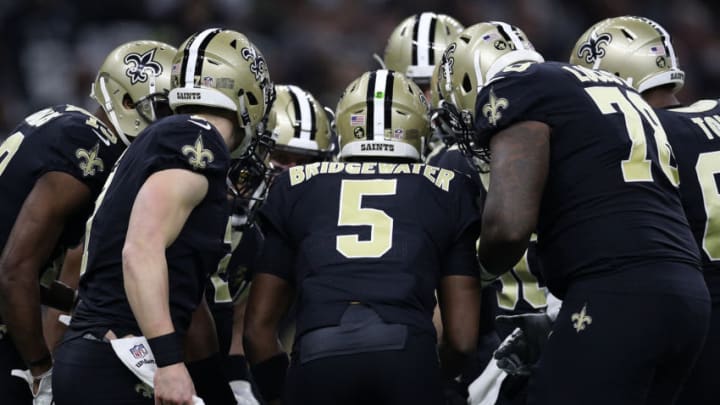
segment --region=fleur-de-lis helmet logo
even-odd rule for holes
[[[244,47],[241,51],[242,57],[249,62],[250,71],[254,74],[256,81],[261,82],[264,78],[266,74],[266,63],[263,56],[258,53],[254,47]]]
[[[489,93],[489,101],[482,108],[482,113],[484,117],[486,117],[491,125],[495,126],[502,116],[501,110],[508,108],[509,104],[508,100],[505,98],[498,98],[494,92],[494,88],[491,87]]]
[[[440,72],[443,78],[449,78],[453,74],[454,70],[454,55],[457,45],[454,41],[448,45],[443,54],[441,58],[441,65]]]
[[[214,161],[214,155],[209,149],[205,149],[203,144],[202,137],[199,135],[194,145],[184,145],[181,150],[183,154],[188,157],[188,162],[194,169],[202,169],[206,168],[208,164]]]
[[[91,176],[95,175],[96,171],[103,172],[104,170],[104,164],[101,158],[98,157],[99,149],[99,143],[96,143],[94,147],[90,151],[80,148],[76,150],[75,154],[78,159],[80,159],[79,167],[82,171],[84,177]]]
[[[584,43],[578,48],[577,55],[579,58],[583,58],[587,63],[594,63],[595,61],[604,57],[606,53],[604,46],[606,46],[612,41],[612,37],[610,33],[603,33],[596,36],[592,35],[588,41]]]
[[[146,82],[149,78],[148,73],[158,76],[163,72],[163,68],[161,64],[153,59],[154,58],[157,48],[153,48],[142,54],[133,52],[126,55],[123,62],[128,66],[125,73],[130,79],[133,85],[139,82]]]

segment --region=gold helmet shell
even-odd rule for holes
[[[236,112],[239,126],[246,131],[240,149],[244,150],[269,109],[274,97],[274,91],[264,56],[243,34],[235,31],[216,28],[210,28],[192,35],[181,45],[172,65],[171,88],[169,95],[170,107],[174,110],[185,105],[205,106],[224,109]]]
[[[430,135],[429,106],[422,91],[413,81],[394,71],[381,69],[365,73],[346,88],[338,103],[336,110],[336,126],[340,147],[340,159],[352,157],[388,157],[420,160],[426,142]]]
[[[628,84],[641,93],[652,88],[672,83],[675,92],[683,87],[685,74],[679,67],[677,56],[672,45],[670,35],[661,25],[645,17],[623,16],[603,20],[589,28],[578,40],[573,49],[569,63],[610,72],[626,80]]]
[[[394,70],[404,74],[419,84],[429,84],[433,68],[439,61],[443,51],[448,43],[465,28],[457,20],[447,15],[430,12],[424,12],[420,14],[411,16],[402,21],[394,30],[389,37],[384,53],[384,62],[387,69]]]
[[[544,62],[543,58],[535,49],[523,31],[516,27],[503,22],[492,21],[475,24],[467,28],[448,45],[443,54],[439,69],[439,74],[437,87],[440,92],[439,99],[443,99],[453,104],[460,110],[468,111],[474,116],[475,101],[478,93],[482,87],[507,66],[521,62]]]
[[[316,155],[320,158],[327,156],[331,150],[331,133],[330,122],[322,105],[308,92],[294,85],[275,85],[276,98],[270,111],[267,129],[275,134],[275,149],[290,152],[311,155]]]
[[[167,95],[170,89],[171,63],[177,49],[165,43],[147,40],[141,40],[122,44],[109,53],[102,64],[92,85],[90,96],[98,102],[108,117],[116,133],[126,145],[150,123],[158,119],[160,103],[167,104]]]

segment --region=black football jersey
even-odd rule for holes
[[[717,100],[701,100],[687,107],[657,111],[673,150],[679,168],[680,182],[680,191],[683,207],[700,250],[704,271],[720,272],[720,194],[718,184],[720,169],[720,105]]]
[[[551,127],[549,172],[542,199],[538,227],[538,254],[541,260],[546,282],[554,294],[562,298],[570,279],[604,271],[615,271],[638,264],[671,261],[699,264],[699,254],[682,209],[677,188],[677,168],[673,166],[672,153],[657,116],[640,95],[612,74],[556,62],[541,63],[519,63],[508,67],[481,89],[476,102],[476,126],[479,144],[486,145],[494,134],[515,123],[525,121],[541,121]]]
[[[230,215],[227,197],[226,176],[230,159],[228,149],[221,136],[207,121],[195,116],[177,115],[160,120],[150,125],[133,143],[118,163],[96,204],[95,212],[89,221],[83,263],[83,273],[80,283],[80,300],[73,317],[72,327],[76,329],[95,328],[111,328],[117,333],[140,333],[125,294],[122,270],[122,251],[134,201],[141,187],[152,174],[166,169],[186,169],[205,176],[208,181],[207,195],[192,211],[177,238],[166,250],[168,268],[170,309],[173,323],[177,331],[183,334],[189,325],[191,314],[202,298],[208,276],[217,270],[221,260],[228,255],[231,238]]]
[[[260,218],[268,228],[262,259],[258,261],[257,272],[272,273],[289,281],[297,289],[297,336],[315,328],[337,325],[349,302],[361,302],[373,308],[386,322],[408,324],[435,333],[431,321],[435,300],[434,292],[442,275],[478,275],[474,244],[479,232],[479,216],[475,190],[467,176],[449,170],[423,164],[319,162],[290,168],[277,177],[260,212]],[[279,234],[289,247],[289,258],[272,257],[271,232]]]
[[[89,187],[94,199],[98,195],[114,164],[125,148],[125,144],[116,137],[110,129],[90,113],[78,107],[70,105],[59,105],[39,111],[29,116],[18,125],[0,146],[0,239],[0,252],[4,246],[25,200],[40,177],[49,172],[63,172],[72,176]],[[80,242],[85,222],[93,207],[89,202],[87,211],[79,213],[67,220],[62,234],[55,249],[56,254],[62,253],[64,249]]]
[[[252,270],[262,245],[262,235],[257,225],[252,224],[245,226],[232,228],[232,236],[231,251],[222,262],[216,272],[212,274],[206,289],[206,298],[212,312],[228,307],[232,307],[235,299],[245,293],[252,276]]]

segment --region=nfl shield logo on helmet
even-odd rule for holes
[[[129,349],[130,353],[132,354],[134,358],[138,359],[142,358],[148,354],[147,350],[143,344],[138,344],[140,345],[136,345]]]

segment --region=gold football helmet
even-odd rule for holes
[[[403,75],[393,71],[384,69],[364,73],[361,77],[352,82],[345,90],[338,103],[336,110],[336,125],[340,147],[340,159],[352,157],[390,157],[420,160],[426,141],[430,135],[429,116],[429,106],[421,89],[413,82]]]
[[[170,89],[171,62],[176,53],[177,49],[165,43],[154,41],[132,41],[115,48],[105,59],[98,72],[96,79],[92,85],[90,96],[98,102],[108,117],[116,133],[126,145],[150,123],[161,117],[171,113],[167,106],[167,95]]]
[[[606,19],[594,25],[579,38],[572,52],[570,63],[610,72],[626,80],[628,84],[641,93],[651,88],[669,84],[674,85],[674,91],[678,91],[684,84],[684,72],[679,69],[678,62],[669,33],[657,23],[647,18],[630,16],[624,16]]]
[[[411,16],[402,21],[394,30],[388,40],[384,54],[384,62],[387,69],[394,70],[404,74],[420,85],[425,85],[429,84],[433,68],[439,61],[443,51],[448,43],[465,28],[458,21],[448,15],[429,12],[424,12],[420,14]]]
[[[273,154],[278,151],[307,156],[314,160],[321,160],[327,158],[331,151],[331,135],[330,124],[326,112],[317,100],[309,93],[296,86],[290,85],[275,85],[276,99],[270,111],[268,120],[267,129],[275,134],[275,146]]]
[[[437,87],[440,91],[439,99],[443,99],[453,104],[461,111],[467,111],[474,117],[475,100],[480,89],[505,67],[520,62],[544,62],[543,57],[537,52],[523,31],[516,27],[503,22],[492,21],[476,24],[467,28],[452,42],[448,45],[442,56]]]
[[[184,42],[173,60],[171,80],[171,89],[169,95],[170,107],[174,110],[185,105],[195,105],[219,108],[236,112],[239,126],[244,129],[245,133],[239,150],[245,150],[267,112],[274,98],[274,91],[265,59],[260,51],[242,34],[236,31],[212,28],[193,35]]]

